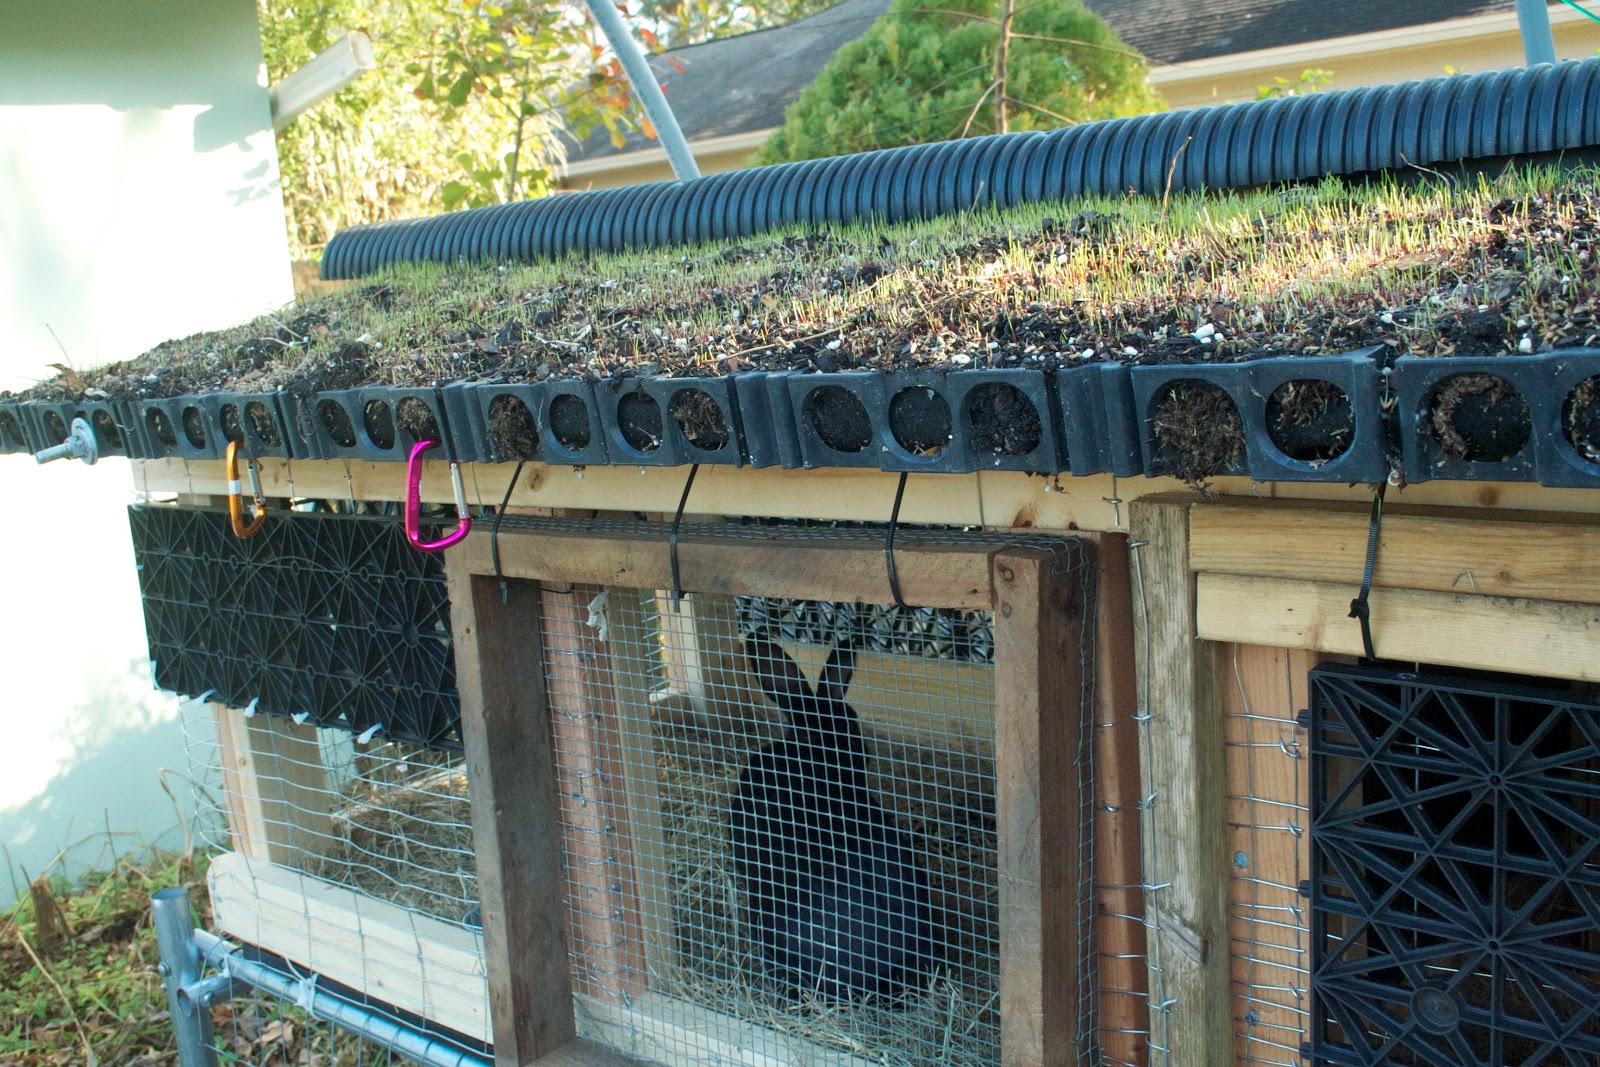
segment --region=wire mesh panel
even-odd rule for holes
[[[791,1063],[987,1064],[1000,1062],[1001,876],[998,857],[994,644],[988,612],[909,611],[876,605],[708,595],[671,596],[633,589],[548,585],[540,592],[540,624],[567,865],[568,933],[581,1034],[647,1060],[680,1063],[758,1056]],[[1089,903],[1092,893],[1092,830],[1083,837],[1079,968],[1093,974]],[[1076,1019],[1085,1058],[1092,1053],[1093,982],[1085,980],[1083,1003],[1047,1006]],[[1088,717],[1081,750],[1070,754],[1085,783],[1093,779]],[[1095,812],[1086,798],[1080,818],[1091,828]]]
[[[1313,979],[1312,1054],[1321,1063],[1356,1065],[1589,1065],[1600,1061],[1600,701],[1592,694],[1467,678],[1430,676],[1376,667],[1323,667],[1312,674],[1312,882]]]
[[[209,882],[216,925],[229,937],[284,960],[291,973],[319,975],[318,981],[411,1028],[441,1033],[467,1051],[482,1051],[490,1035],[467,780],[457,754],[393,742],[361,743],[345,731],[296,725],[287,720],[192,701],[186,705],[185,732],[195,781],[220,781],[220,791],[201,790],[204,838],[222,852],[212,860]]]
[[[907,643],[871,626],[871,609],[696,596],[678,602],[637,591],[546,593],[542,626],[566,827],[575,975],[589,1035],[658,1057],[696,1045],[708,1056],[723,1042],[762,1041],[797,1062],[990,1063],[998,1059],[998,931],[991,668],[950,643],[943,656],[896,657],[884,651]],[[804,632],[829,643],[780,642],[787,624],[771,620],[772,610],[791,619],[802,612],[830,622]],[[651,1016],[659,1035],[641,1042],[639,1017],[607,1008],[627,1004]],[[591,698],[604,687],[599,671],[616,679],[611,709]],[[987,621],[977,616],[961,625],[982,631]],[[631,881],[635,902],[619,899]]]

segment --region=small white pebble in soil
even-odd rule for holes
[[[1380,322],[1381,322],[1387,325],[1394,325],[1395,320],[1392,313],[1385,311],[1380,316]]]
[[[1535,347],[1534,342],[1531,336],[1525,335],[1520,341],[1518,347],[1519,352],[1526,354],[1530,354],[1534,352]]]
[[[1136,348],[1132,346],[1125,346],[1122,350],[1122,354],[1126,356],[1134,356],[1138,354],[1138,352]]]
[[[829,350],[837,350],[841,348],[842,343],[840,339],[835,339],[827,343],[826,348]]]
[[[1516,324],[1516,328],[1521,329],[1525,329],[1529,324],[1527,317],[1522,317],[1517,320]]]
[[[1208,323],[1204,323],[1193,332],[1192,336],[1196,339],[1204,343],[1209,341],[1213,337],[1216,332],[1216,328],[1214,324]]]
[[[1000,347],[998,341],[989,341],[986,346],[989,351],[994,351]]]
[[[1069,256],[1063,253],[1056,256],[1054,261],[1056,265],[1065,265],[1069,260]]]
[[[957,365],[965,365],[971,362],[972,357],[965,354],[955,354],[950,357],[950,362]]]

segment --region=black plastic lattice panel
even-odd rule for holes
[[[1600,1064],[1600,701],[1594,694],[1364,667],[1331,666],[1312,671],[1311,827],[1312,1061],[1321,1065],[1527,1066]]]
[[[234,538],[226,512],[172,507],[131,507],[129,511],[156,687],[274,714],[308,717],[320,725],[451,749],[459,748],[459,708],[442,557],[410,549],[398,521],[346,516],[274,513],[253,540]]]

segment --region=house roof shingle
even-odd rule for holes
[[[866,31],[889,6],[889,0],[844,0],[824,11],[785,25],[674,50],[650,58],[687,139],[694,141],[773,128],[838,48]],[[1156,66],[1511,10],[1515,0],[1347,0],[1336,4],[1321,0],[1086,0],[1086,4]],[[569,161],[592,160],[657,147],[655,142],[638,133],[630,134],[621,146],[613,145],[603,129],[569,149]]]

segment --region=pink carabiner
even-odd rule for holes
[[[431,542],[422,541],[420,535],[420,485],[422,473],[422,455],[440,443],[434,440],[421,440],[414,445],[408,457],[407,476],[407,488],[403,517],[405,533],[408,541],[414,548],[426,552],[441,551],[459,542],[467,536],[471,528],[471,518],[466,502],[459,464],[452,460],[450,468],[459,523],[456,529],[439,540]]]

